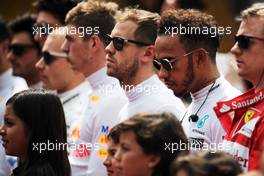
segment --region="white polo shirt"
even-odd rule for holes
[[[224,130],[213,109],[217,102],[231,99],[241,94],[241,92],[235,88],[223,77],[219,77],[212,88],[213,83],[207,86],[195,93],[191,94],[192,102],[187,109],[186,114],[181,118],[183,128],[186,134],[190,141],[192,151],[205,150],[221,150],[221,144],[223,140],[223,137],[225,134]],[[207,99],[204,104],[200,109],[200,110],[197,114],[199,118],[197,122],[193,122],[189,119],[190,115],[195,114],[205,99],[210,89],[211,89]]]
[[[106,137],[110,129],[119,122],[118,114],[127,101],[126,97],[123,90],[121,88],[118,80],[112,77],[106,75],[106,66],[91,75],[87,78],[93,88],[93,92],[90,96],[90,103],[87,108],[83,119],[81,123],[80,136],[78,151],[69,159],[72,164],[72,175],[75,176],[89,175],[94,176],[103,176],[107,175],[103,162],[106,156]],[[86,143],[85,147],[82,143]]]
[[[123,121],[136,114],[137,113],[153,113],[170,112],[174,114],[178,120],[182,117],[185,111],[185,107],[181,100],[174,95],[172,90],[168,89],[166,85],[161,81],[160,80],[156,74],[154,74],[149,78],[133,88],[129,89],[131,90],[126,91],[126,95],[128,98],[129,102],[124,106],[119,114],[120,121]]]

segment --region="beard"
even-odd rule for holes
[[[190,93],[191,86],[195,78],[195,76],[193,68],[193,63],[192,56],[188,56],[188,65],[186,71],[186,76],[183,81],[181,86],[184,88],[179,92],[174,92],[174,96],[175,95],[178,97],[182,97],[189,93]]]

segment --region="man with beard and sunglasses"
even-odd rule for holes
[[[159,70],[159,77],[164,80],[164,81],[169,88],[173,90],[176,96],[182,96],[187,93],[191,94],[192,101],[185,113],[180,119],[186,134],[190,141],[190,150],[194,152],[201,150],[217,150],[222,148],[221,143],[225,134],[224,130],[213,109],[217,102],[223,100],[228,100],[237,96],[241,93],[236,89],[219,74],[216,64],[216,52],[219,45],[219,35],[212,36],[210,33],[199,33],[202,29],[216,27],[216,22],[212,16],[201,12],[197,10],[186,10],[180,9],[165,12],[162,16],[159,25],[158,32],[158,36],[155,43],[156,47],[156,57],[153,61],[154,66]],[[185,28],[185,33],[181,32],[177,33],[176,30],[181,28]],[[191,27],[196,31],[190,31]]]
[[[73,173],[83,173],[77,175],[106,176],[106,169],[103,165],[104,158],[106,157],[106,143],[107,145],[106,137],[110,129],[111,128],[118,123],[117,117],[120,110],[127,101],[124,93],[117,79],[111,77],[106,74],[105,59],[106,54],[104,49],[106,45],[104,35],[111,33],[115,23],[115,15],[118,10],[118,5],[112,2],[94,1],[90,1],[88,2],[82,2],[68,12],[66,19],[67,28],[68,32],[64,43],[62,47],[63,51],[67,53],[69,62],[72,64],[73,69],[82,72],[91,84],[93,91],[90,97],[91,102],[88,107],[80,126],[80,144],[75,152],[70,154],[70,161],[72,165]]]
[[[62,102],[65,115],[67,134],[67,140],[69,148],[68,148],[71,153],[71,149],[76,146],[76,142],[79,138],[80,128],[79,126],[87,106],[89,102],[89,97],[92,91],[92,89],[88,81],[85,80],[85,76],[80,72],[72,69],[71,65],[67,59],[67,54],[61,50],[61,46],[65,39],[66,31],[64,27],[61,27],[54,30],[47,38],[42,49],[43,54],[41,59],[37,62],[36,67],[40,73],[40,77],[43,83],[43,87],[52,90],[56,90],[61,101]],[[77,175],[81,173],[72,173],[72,175]]]
[[[235,38],[235,44],[231,50],[231,52],[236,58],[238,70],[238,75],[252,83],[254,88],[243,94],[229,101],[218,102],[215,111],[223,126],[227,134],[225,135],[224,144],[230,146],[229,148],[225,148],[225,151],[234,157],[241,165],[245,172],[260,169],[260,162],[261,152],[264,146],[264,78],[264,61],[263,57],[264,47],[264,3],[255,4],[241,12],[241,23]]]
[[[24,79],[12,75],[12,72],[10,64],[7,58],[8,48],[10,41],[10,37],[11,37],[7,26],[5,21],[0,17],[0,126],[4,125],[3,124],[3,118],[5,110],[5,104],[8,99],[14,94],[22,90],[27,89],[27,85]],[[3,149],[1,138],[0,141],[0,175],[10,175],[10,169],[8,163],[6,159],[4,148]]]
[[[172,91],[167,88],[165,84],[161,81],[155,73],[152,63],[152,61],[155,55],[155,48],[154,44],[157,34],[157,24],[160,17],[158,14],[143,10],[126,8],[119,17],[117,23],[111,33],[111,35],[106,35],[106,39],[108,46],[106,47],[107,73],[110,76],[116,77],[124,90],[129,101],[122,109],[119,114],[120,121],[124,121],[135,114],[141,112],[147,112],[151,113],[158,112],[172,112],[178,119],[182,116],[185,110],[184,105],[180,99],[175,97]]]
[[[33,15],[26,14],[18,17],[11,22],[9,26],[12,34],[12,38],[11,43],[9,46],[9,52],[7,56],[8,59],[11,63],[12,67],[13,75],[23,77],[27,83],[29,88],[40,88],[42,87],[38,71],[35,67],[36,62],[40,59],[41,51],[39,44],[34,40],[33,31],[33,26],[36,19]]]

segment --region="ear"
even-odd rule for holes
[[[155,46],[153,45],[148,45],[150,46],[146,46],[144,51],[142,59],[141,58],[142,62],[146,63],[151,62],[152,62],[152,61],[155,56]]]
[[[1,45],[0,49],[2,54],[3,53],[5,55],[9,54],[8,53],[8,49],[9,51],[8,46],[9,48],[9,42],[10,44],[9,40],[4,40],[3,42],[2,40],[0,47]]]
[[[156,155],[150,155],[149,158],[150,156],[148,166],[150,168],[154,168],[157,164],[158,166],[158,162],[159,163],[161,159],[160,156]]]
[[[193,53],[193,57],[195,58],[194,61],[196,63],[194,63],[197,68],[199,68],[203,66],[204,66],[204,65],[208,58],[208,53],[205,49],[201,48],[199,49],[197,49],[197,51]]]
[[[103,44],[99,36],[97,35],[92,35],[88,41],[87,42],[89,43],[89,47],[93,50],[91,51],[96,51],[97,50],[101,47],[102,47]]]

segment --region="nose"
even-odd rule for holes
[[[36,69],[40,71],[41,70],[45,67],[45,65],[43,57],[35,64],[35,67],[38,68]]]
[[[12,52],[13,51],[9,51],[7,55],[7,59],[11,62],[11,61],[15,60],[16,57],[15,56]]]
[[[5,135],[5,129],[3,124],[0,128],[0,134],[1,136]]]
[[[105,48],[105,52],[108,54],[114,55],[113,54],[115,53],[115,47],[114,49],[113,45],[111,41]]]
[[[111,165],[110,157],[108,156],[107,156],[103,163],[105,167],[110,167]]]
[[[166,70],[161,66],[161,68],[158,73],[158,75],[160,79],[164,79],[168,77],[168,71]]]
[[[231,49],[230,52],[234,55],[236,56],[234,57],[238,57],[242,54],[242,50],[238,47],[237,41]]]
[[[65,40],[64,38],[64,41],[62,45],[61,44],[61,49],[63,52],[68,53],[69,51],[69,43],[66,38]]]

